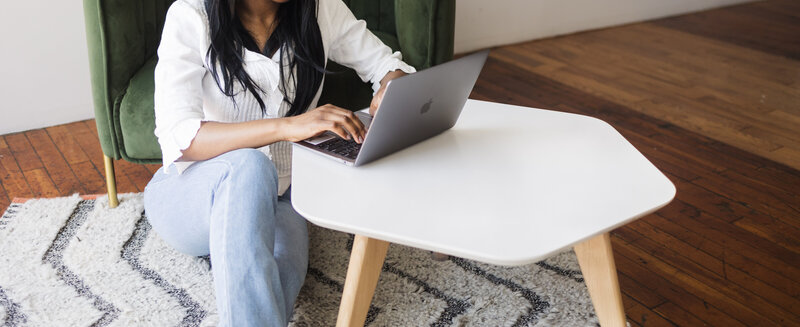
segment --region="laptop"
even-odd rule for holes
[[[296,143],[320,154],[350,166],[359,166],[391,154],[442,133],[454,126],[487,58],[489,51],[486,50],[389,81],[379,108],[374,117],[369,116],[366,109],[356,112],[357,116],[368,130],[362,144],[344,139],[329,131]]]

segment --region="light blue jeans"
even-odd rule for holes
[[[293,305],[305,278],[308,258],[308,238],[306,220],[292,209],[289,191],[283,196],[277,196],[278,178],[273,162],[265,155],[256,149],[238,149],[211,159],[194,163],[180,175],[174,170],[167,174],[160,168],[144,190],[145,211],[151,225],[158,235],[177,250],[190,255],[199,256],[210,254],[217,302],[221,326],[286,326],[293,310]]]

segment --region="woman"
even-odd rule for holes
[[[286,326],[305,276],[308,244],[305,220],[293,210],[290,202],[291,146],[287,141],[297,141],[328,131],[360,143],[365,135],[364,127],[352,112],[330,105],[317,106],[327,58],[355,69],[363,80],[372,82],[376,92],[370,107],[373,115],[379,104],[388,80],[414,71],[367,29],[364,21],[358,21],[340,0],[178,0],[169,8],[158,52],[159,60],[155,72],[155,95],[156,133],[162,150],[163,164],[145,189],[145,207],[150,224],[164,240],[179,251],[196,256],[210,254],[220,323],[226,326]]]

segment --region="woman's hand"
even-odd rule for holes
[[[407,75],[406,73],[400,70],[397,70],[387,73],[381,81],[381,85],[379,89],[373,97],[370,106],[369,111],[370,115],[374,116],[378,109],[383,98],[384,93],[389,81],[396,78]]]
[[[351,136],[358,143],[362,143],[366,133],[364,125],[353,112],[335,106],[330,104],[327,104],[300,115],[285,118],[285,123],[283,127],[284,138],[288,141],[297,142],[320,134],[326,131],[330,131],[345,139],[351,140]]]

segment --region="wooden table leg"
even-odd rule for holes
[[[356,235],[352,249],[337,320],[336,327],[363,327],[365,322],[367,313],[376,287],[388,248],[388,242],[359,235]]]
[[[623,305],[610,240],[608,232],[575,245],[574,249],[586,284],[601,326],[605,327],[618,326],[626,326],[626,318]]]

